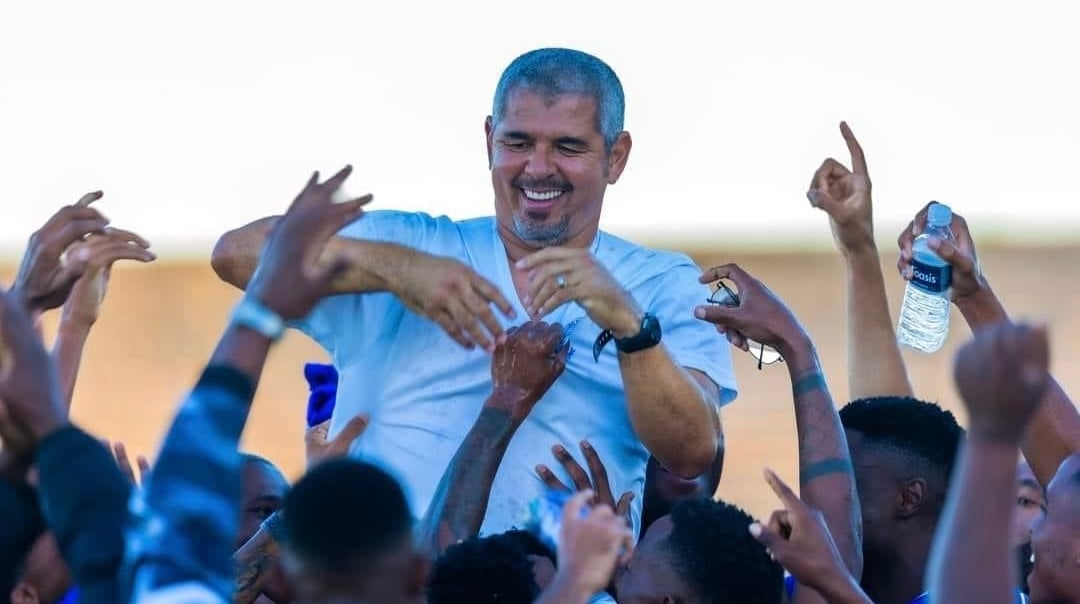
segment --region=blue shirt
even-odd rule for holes
[[[295,325],[328,350],[341,377],[330,432],[331,438],[357,413],[367,412],[372,420],[363,435],[353,445],[352,454],[384,467],[400,481],[417,517],[424,516],[439,481],[491,391],[490,356],[482,350],[465,351],[435,323],[410,311],[391,293],[338,295],[323,300],[309,316]],[[519,525],[530,501],[541,496],[545,487],[533,469],[542,462],[561,475],[564,471],[551,452],[552,445],[561,444],[580,458],[579,442],[588,438],[606,465],[613,493],[634,492],[632,517],[640,517],[647,451],[631,427],[615,346],[608,345],[597,363],[590,353],[600,330],[577,304],[566,304],[544,319],[576,327],[570,335],[572,345],[581,352],[570,360],[566,370],[516,433],[497,472],[482,534],[499,533]],[[593,255],[635,299],[641,308],[658,316],[663,332],[663,343],[679,365],[702,371],[721,387],[724,404],[737,394],[728,344],[710,325],[693,318],[692,310],[709,296],[708,288],[697,281],[701,270],[684,254],[649,250],[601,231],[590,248]],[[515,307],[521,324],[528,315],[516,296],[507,254],[492,217],[458,222],[417,213],[373,211],[341,232],[344,237],[393,242],[434,255],[455,258],[492,282]],[[505,328],[512,324],[496,311]]]

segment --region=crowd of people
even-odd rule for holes
[[[953,216],[954,240],[932,239],[929,246],[951,266],[953,302],[975,335],[956,355],[954,377],[969,418],[966,429],[941,406],[916,398],[894,332],[872,219],[871,183],[864,152],[847,124],[840,124],[851,165],[828,158],[814,174],[806,198],[827,215],[846,270],[847,378],[853,400],[837,408],[811,337],[790,307],[744,268],[731,264],[702,270],[686,255],[644,248],[598,229],[604,194],[626,168],[633,142],[623,123],[624,93],[614,70],[596,57],[569,49],[540,49],[515,58],[499,79],[485,129],[495,206],[493,216],[465,221],[369,208],[370,195],[347,200],[340,194],[349,166],[325,180],[316,171],[284,213],[224,233],[212,253],[218,276],[244,291],[201,376],[181,403],[156,457],[131,460],[122,444],[103,443],[67,418],[85,341],[102,305],[113,264],[155,260],[145,239],[112,225],[97,209],[100,191],[61,209],[32,237],[14,282],[0,297],[0,589],[12,603],[473,603],[768,604],[1080,602],[1080,414],[1048,371],[1048,328],[1011,320],[981,269],[965,218]],[[763,467],[764,480],[777,495],[777,512],[760,520],[715,497],[724,464],[723,406],[737,398],[731,350],[788,370],[798,442],[798,488]],[[239,442],[268,353],[289,326],[303,331],[327,349],[332,365],[308,365],[307,471],[292,485],[270,460],[239,450]],[[910,280],[913,241],[927,225],[925,207],[899,237],[898,271]],[[54,308],[63,315],[50,353],[35,322]]]

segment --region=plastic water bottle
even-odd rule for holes
[[[899,343],[923,352],[931,353],[941,349],[947,336],[951,309],[950,295],[951,277],[951,266],[927,246],[931,236],[954,242],[955,238],[950,228],[952,213],[950,207],[935,202],[929,206],[926,230],[914,240],[912,251],[912,279],[908,282],[898,322],[897,335]]]

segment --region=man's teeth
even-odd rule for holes
[[[534,191],[527,189],[523,189],[524,194],[528,199],[536,201],[545,201],[550,200],[562,195],[563,191]]]

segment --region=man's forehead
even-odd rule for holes
[[[565,122],[589,126],[589,130],[599,133],[596,124],[598,104],[592,96],[578,94],[568,94],[548,95],[523,89],[518,89],[508,95],[505,107],[498,121],[498,126],[507,127],[523,122],[530,122],[538,119],[556,117]]]

